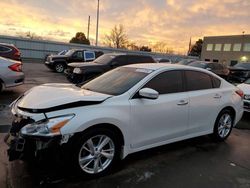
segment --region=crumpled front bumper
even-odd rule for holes
[[[26,136],[21,134],[20,132],[21,128],[30,123],[34,122],[35,121],[31,119],[27,119],[17,118],[13,121],[9,134],[5,136],[4,142],[10,147],[7,151],[8,157],[9,157],[9,161],[11,161],[19,159],[23,160],[33,158],[35,158],[42,153],[46,151],[52,150],[56,151],[60,147],[61,139],[61,135],[51,137],[31,136]]]

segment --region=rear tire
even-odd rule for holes
[[[65,69],[65,64],[63,63],[56,63],[54,68],[57,73],[63,73]]]
[[[216,120],[214,127],[213,136],[216,141],[224,141],[230,134],[232,130],[233,126],[233,120],[234,122],[233,116],[230,110],[224,109],[219,114]]]
[[[72,155],[72,161],[76,170],[85,177],[90,178],[98,177],[109,174],[120,160],[121,144],[115,133],[108,129],[102,128],[96,128],[98,129],[93,129],[83,133],[76,139],[73,142],[74,149]]]

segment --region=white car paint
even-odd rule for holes
[[[115,96],[84,90],[69,84],[47,84],[36,87],[26,93],[23,97],[13,104],[12,113],[19,115],[23,115],[31,117],[37,121],[44,118],[44,114],[40,113],[26,113],[17,107],[41,109],[64,104],[69,102],[82,100],[83,101],[93,101],[105,100],[104,102],[94,105],[71,108],[48,112],[46,114],[47,118],[68,114],[75,114],[75,117],[70,120],[60,131],[63,136],[70,135],[80,132],[94,125],[107,123],[112,124],[119,128],[123,134],[125,145],[124,143],[122,159],[131,153],[169,143],[194,137],[212,133],[217,116],[222,109],[229,106],[235,110],[236,114],[234,125],[241,119],[243,112],[243,101],[235,92],[237,88],[214,74],[208,71],[201,69],[187,66],[163,64],[139,64],[126,66],[140,69],[144,69],[151,73],[123,94]],[[213,76],[221,80],[221,85],[219,89],[212,89],[160,95],[158,99],[154,100],[146,99],[133,99],[134,94],[147,82],[161,72],[171,70],[193,70],[203,72]],[[186,103],[185,105],[177,105],[181,102]],[[219,94],[219,98],[214,97]]]
[[[250,107],[250,84],[244,83],[240,84],[236,86],[241,89],[244,93],[244,105],[245,103],[244,107],[245,106],[244,110],[247,112],[250,112],[249,105]],[[248,108],[246,108],[246,106],[247,104]]]

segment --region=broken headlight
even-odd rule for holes
[[[21,133],[22,135],[39,136],[51,136],[60,135],[60,129],[70,121],[74,116],[74,114],[70,114],[68,115],[60,116],[46,119],[36,122],[29,124],[25,126],[21,129]]]

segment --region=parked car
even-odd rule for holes
[[[87,62],[92,61],[104,53],[100,52],[94,51],[89,51],[82,49],[72,49],[68,51],[63,55],[52,55],[48,56],[45,62],[45,65],[51,69],[57,71],[55,72],[62,73],[66,69],[68,64],[72,62]]]
[[[17,86],[23,84],[24,80],[24,74],[22,71],[22,62],[4,58],[2,57],[0,57],[0,92],[5,88],[7,88]]]
[[[213,72],[214,73],[225,79],[228,79],[228,76],[230,72],[228,68],[224,65],[220,63],[209,62],[203,61],[195,61],[187,65],[195,67],[197,67],[201,68],[206,69]]]
[[[176,64],[184,65],[187,65],[195,61],[198,61],[195,59],[183,59]]]
[[[116,53],[109,53],[101,56],[92,62],[90,63],[80,63],[82,64],[76,63],[70,63],[66,72],[66,75],[69,81],[73,83],[80,83],[93,78],[102,74],[103,73],[120,66],[129,65],[127,64],[146,63],[154,63],[155,61],[151,56],[143,55],[135,55]]]
[[[3,57],[19,61],[21,61],[21,53],[19,49],[17,48],[12,44],[0,43],[0,56]]]
[[[249,78],[243,83],[238,85],[237,87],[241,89],[243,91],[244,95],[244,111],[249,112],[250,112],[250,78]]]
[[[232,129],[242,117],[243,111],[243,94],[241,90],[209,71],[192,67],[166,64],[154,63],[150,64],[135,64],[116,68],[98,77],[79,87],[72,84],[46,84],[34,87],[12,103],[12,114],[19,119],[13,123],[10,133],[5,139],[9,146],[8,154],[10,161],[21,157],[25,159],[34,157],[45,161],[49,160],[51,164],[55,165],[59,162],[64,165],[68,165],[75,168],[74,172],[78,171],[87,176],[94,177],[104,175],[110,172],[120,160],[125,158],[128,154],[170,143],[203,135],[212,134],[217,141],[224,141],[230,134]]]
[[[241,83],[248,79],[249,77],[250,79],[250,62],[247,62],[243,63],[239,63],[233,66],[234,67],[229,67],[230,71],[229,78],[230,81],[235,82]]]

